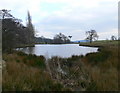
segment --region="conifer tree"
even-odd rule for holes
[[[27,23],[28,35],[29,44],[34,43],[34,27],[33,26],[31,17],[29,12],[28,10],[27,17]]]

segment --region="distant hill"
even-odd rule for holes
[[[76,41],[71,41],[75,43],[84,42],[89,42],[89,40],[78,40]]]

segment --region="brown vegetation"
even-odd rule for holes
[[[117,91],[118,89],[118,59],[119,53],[117,52],[120,52],[116,41],[113,42],[109,42],[109,45],[104,42],[100,43],[101,42],[95,42],[91,43],[93,47],[95,43],[99,46],[102,46],[97,53],[90,53],[84,56],[83,55],[79,56],[73,56],[70,58],[64,58],[54,57],[48,60],[49,72],[45,63],[46,59],[42,56],[30,55],[20,52],[15,52],[15,51],[11,54],[3,54],[3,58],[6,62],[6,68],[3,69],[3,91],[53,91],[64,91],[68,90],[77,91],[86,91],[84,90],[91,91]],[[91,46],[89,42],[89,44],[85,43],[90,46]]]
[[[40,64],[36,64],[35,62],[36,62],[34,59],[34,64],[32,61],[33,61],[34,55],[29,55],[29,56],[23,53],[23,54],[20,52],[16,53],[10,54],[4,54],[3,57],[6,61],[6,68],[3,69],[3,78],[2,83],[3,83],[2,85],[3,91],[63,91],[68,90],[64,88],[60,83],[53,81],[49,74],[46,70],[42,63]],[[30,62],[30,64],[23,62],[25,61],[24,58],[29,58],[33,59],[31,60],[27,59],[26,60],[26,62]],[[42,59],[43,58],[35,56],[36,61],[37,59],[42,60]],[[44,72],[43,70],[44,67]]]
[[[102,91],[117,91],[118,89],[118,57],[119,59],[118,55],[119,53],[118,49],[119,49],[118,45],[118,41],[113,41],[113,42],[111,41],[106,44],[104,41],[103,43],[97,42],[93,43],[92,45],[93,47],[95,43],[97,44],[95,45],[102,46],[102,49],[101,47],[100,52],[96,53],[91,53],[86,55],[82,60],[83,61],[84,61],[87,66],[88,70],[91,75],[92,79],[94,82],[94,86],[96,86],[95,90]],[[91,87],[87,90],[92,90],[95,89]],[[90,44],[87,45],[91,46]]]

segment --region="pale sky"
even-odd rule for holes
[[[23,20],[23,24],[27,23],[26,22],[27,13],[28,9],[32,17],[32,21],[34,26],[36,30],[37,35],[42,36],[49,38],[53,38],[55,34],[62,33],[66,35],[67,36],[72,35],[72,40],[81,40],[85,39],[86,35],[85,36],[85,31],[88,31],[92,29],[96,30],[99,36],[99,39],[106,39],[106,38],[110,39],[111,35],[119,36],[118,35],[118,1],[120,0],[0,0],[0,9],[6,9],[11,10],[11,14],[15,17]]]

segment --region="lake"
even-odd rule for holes
[[[28,54],[32,54],[41,55],[45,56],[46,58],[50,58],[54,56],[58,56],[64,58],[71,57],[73,55],[84,55],[91,52],[97,52],[98,48],[89,47],[79,46],[79,44],[36,44],[35,47],[20,48],[17,48],[17,50],[19,50]]]

